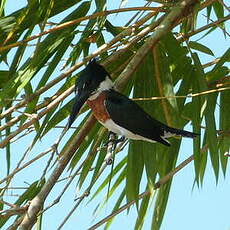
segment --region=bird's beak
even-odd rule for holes
[[[77,116],[81,108],[89,97],[90,96],[90,92],[88,91],[84,91],[80,93],[77,93],[75,98],[74,99],[74,103],[72,109],[72,111],[70,115],[68,123],[67,128],[70,128],[72,124]]]

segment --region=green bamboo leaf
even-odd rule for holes
[[[20,196],[15,203],[15,205],[19,206],[31,200],[38,194],[45,183],[45,179],[44,179],[37,181],[33,182],[25,192],[21,195]],[[0,227],[2,227],[10,217],[4,219],[2,218],[0,218]]]
[[[192,62],[191,58],[187,57],[188,50],[179,43],[173,35],[172,33],[168,33],[166,36],[164,36],[160,44],[161,50],[162,48],[165,54],[166,52],[167,58],[169,63],[167,64],[171,74],[174,86],[177,84],[180,79],[181,83],[177,92],[176,95],[187,95],[191,86],[193,73],[193,69]],[[178,100],[177,99],[176,103],[179,110],[182,111],[186,98],[182,98]],[[183,127],[182,123],[180,127]],[[182,121],[182,117],[180,120]]]
[[[26,46],[20,46],[22,47],[18,47],[11,64],[9,68],[8,74],[7,76],[5,75],[4,78],[5,79],[0,79],[0,80],[4,80],[1,82],[3,82],[2,89],[7,85],[15,74],[22,58],[25,52],[26,48]],[[29,29],[25,34],[23,37],[23,39],[25,39],[32,34],[32,29]],[[2,97],[4,98],[0,98],[0,102],[2,100],[7,104],[11,103],[11,101],[4,99],[12,99],[7,97],[6,98]],[[8,73],[5,73],[3,74],[7,74]],[[25,117],[24,119],[26,119]]]
[[[7,16],[7,18],[10,18],[10,21],[7,26],[6,31],[5,30],[2,34],[0,30],[0,43],[4,42],[9,32],[14,31],[13,38],[12,36],[9,43],[13,43],[17,41],[26,30],[32,28],[36,25],[43,22],[44,18],[43,18],[46,14],[46,8],[41,9],[39,4],[28,4],[27,6],[18,10]],[[56,15],[72,6],[73,6],[79,2],[81,1],[79,0],[69,0],[64,2],[55,0],[54,5],[51,11],[50,16],[51,17]],[[6,61],[6,55],[8,54],[9,50],[5,51],[4,51],[0,57],[0,60]],[[16,23],[16,19],[18,22],[20,17],[21,18],[20,23],[18,26]],[[46,2],[46,3],[48,7],[49,1],[43,1]],[[40,12],[40,13],[35,16],[35,12]],[[4,20],[6,18],[4,18],[0,20]]]
[[[192,49],[194,49],[207,54],[210,55],[214,56],[214,55],[211,49],[210,49],[206,46],[200,43],[192,41],[189,42],[189,47]]]
[[[103,148],[101,145],[99,148],[100,150],[98,154],[97,154],[98,156],[97,161],[95,165],[93,175],[91,179],[91,182],[89,183],[91,183],[95,180],[98,175],[99,171],[100,170],[103,163],[105,159],[107,152],[106,148]]]
[[[97,122],[96,125],[95,125],[81,144],[80,146],[76,152],[70,163],[69,169],[71,170],[74,169],[74,168],[80,159],[92,142],[95,134],[98,130],[100,126],[99,125]],[[68,146],[68,143],[71,142],[72,138],[77,135],[77,134],[81,129],[84,124],[89,117],[90,113],[90,111],[83,119],[81,123],[77,127],[73,134],[68,141],[62,150],[63,151],[65,151],[66,146]]]
[[[207,142],[209,149],[211,159],[213,168],[216,178],[216,180],[218,180],[219,170],[219,166],[218,145],[216,133],[216,128],[214,112],[215,112],[215,108],[217,101],[217,93],[215,93],[206,98],[206,101],[207,105],[205,110],[204,111],[206,127],[207,138]],[[197,54],[192,54],[195,66],[198,72],[197,72],[199,76],[199,80],[201,84],[200,88],[204,90],[201,91],[207,90],[207,87],[205,81],[204,82],[205,76],[202,66],[200,62]]]
[[[146,215],[150,199],[150,196],[146,196],[142,199],[140,207],[138,214],[138,217],[135,224],[135,228],[133,229],[137,230],[142,229],[142,227],[144,223],[144,219]],[[147,185],[146,190],[148,187]]]
[[[7,0],[2,0],[0,4],[0,17],[4,15],[4,9],[6,1]]]
[[[10,78],[10,71],[4,70],[0,70],[0,89],[2,89],[9,80]]]
[[[90,135],[92,135],[92,143],[90,148],[89,151],[86,162],[84,164],[83,168],[82,168],[80,176],[78,181],[79,187],[80,189],[82,185],[87,177],[89,172],[92,167],[92,166],[97,154],[97,150],[102,141],[102,140],[105,136],[105,134],[104,129],[99,126],[101,125],[96,125],[92,131],[91,130]],[[97,138],[94,137],[97,136]],[[86,145],[89,146],[89,144]],[[90,140],[90,137],[89,138]]]
[[[4,88],[2,92],[0,92],[0,99],[6,97],[11,97],[16,94],[20,93],[25,86],[35,75],[54,54],[62,43],[67,37],[72,35],[71,34],[77,25],[74,25],[69,27],[62,30],[56,31],[53,33],[49,34],[43,42],[39,44],[39,48],[37,49],[35,54],[33,58],[27,60],[27,61],[7,84]],[[90,7],[90,2],[84,2],[73,12],[65,18],[62,22],[64,22],[75,19],[76,17],[80,17],[85,15],[88,11]],[[5,104],[1,99],[0,101],[0,106]]]
[[[196,133],[201,133],[201,130],[200,125],[202,121],[203,117],[203,113],[201,112],[202,108],[206,105],[206,98],[205,96],[202,96],[198,97],[194,97],[192,98],[192,102],[189,110],[188,111],[192,118],[193,130]],[[194,165],[195,169],[195,178],[198,185],[199,185],[200,174],[201,168],[201,154],[200,150],[201,146],[201,138],[199,135],[193,142]],[[192,89],[193,87],[193,93],[198,93],[203,91],[206,89],[204,83],[200,83],[202,80],[199,73],[197,73],[194,69],[193,74],[195,79],[193,80],[193,84]]]
[[[213,6],[212,5],[208,5],[210,6],[206,7],[207,15],[207,24],[209,22],[212,9]]]
[[[97,40],[96,41],[97,47],[99,47],[105,44],[106,42],[106,40],[105,40],[102,32],[98,32],[97,35]],[[108,56],[108,52],[107,51],[105,52],[100,55],[101,59],[106,59]]]
[[[49,64],[44,74],[41,78],[41,79],[36,88],[35,91],[39,89],[45,85],[49,79],[59,63],[71,43],[74,37],[72,36],[70,36],[65,39],[64,40],[62,44],[60,44],[59,48],[56,53],[52,60]],[[30,113],[32,112],[37,104],[39,97],[36,97],[32,102],[28,103],[27,107],[25,112]]]
[[[5,38],[4,34],[5,35],[11,31],[12,31],[12,30],[15,26],[16,22],[15,17],[11,16],[4,16],[6,17],[1,17],[0,20],[0,38],[1,44],[4,40]]]
[[[220,157],[222,169],[224,174],[226,174],[227,165],[228,159],[225,155],[227,153],[229,153],[230,149],[230,140],[227,134],[228,131],[229,133],[229,114],[230,110],[229,106],[225,106],[229,103],[230,94],[230,90],[225,90],[227,91],[221,92],[220,97],[220,110],[219,127],[223,134],[220,134],[220,140],[219,145],[220,153]]]
[[[137,142],[139,141],[132,141],[131,139],[129,146],[128,154],[127,167],[126,187],[126,193],[127,201],[129,202],[133,200],[137,200],[138,202],[137,198],[139,193],[139,187],[142,176],[144,166],[143,155],[143,145],[139,143]]]
[[[117,200],[115,205],[113,209],[113,212],[117,210],[121,205],[121,204],[124,199],[126,192],[125,194],[125,189],[123,189],[118,199]],[[104,229],[106,230],[110,228],[109,227],[111,224],[114,218],[111,218],[106,224]]]
[[[143,171],[144,165],[144,156],[146,148],[143,147],[146,143],[139,141],[130,141],[128,153],[127,169],[126,188],[126,192],[127,200],[129,201],[137,199],[139,192],[139,187]],[[145,59],[140,67],[135,74],[135,80],[134,84],[135,86],[133,92],[133,98],[144,97],[148,97],[153,96],[154,86],[156,84],[153,79],[152,75],[154,72],[152,66],[153,60],[150,54]],[[148,113],[153,114],[154,110],[153,103],[148,101],[142,101],[137,103]],[[148,164],[147,174],[153,172],[151,171]],[[147,147],[147,151],[151,151],[151,144]],[[154,162],[155,155],[152,153],[152,162]],[[144,75],[145,77],[144,82],[143,79]],[[153,87],[149,87],[150,84]],[[147,176],[150,177],[154,175]],[[135,163],[138,162],[138,164]]]
[[[230,48],[228,48],[225,53],[221,56],[219,61],[217,63],[213,68],[211,72],[214,73],[226,62],[230,62]]]
[[[105,26],[106,30],[114,36],[115,36],[122,32],[124,28],[116,26],[113,25],[110,21],[106,20],[105,22]]]
[[[215,111],[217,102],[217,98],[218,94],[216,93],[211,95],[208,98],[207,104],[207,108],[205,114],[205,118],[207,137],[207,143],[208,143],[211,160],[214,172],[215,172],[216,179],[218,182],[219,170],[219,153],[218,149],[217,130],[215,120]]]
[[[203,184],[205,172],[207,164],[208,152],[207,143],[206,145],[207,141],[207,134],[205,133],[204,135],[202,147],[202,153],[200,150],[201,155],[200,160],[200,170],[199,174],[201,185]]]
[[[151,229],[155,230],[159,230],[162,223],[168,200],[172,180],[168,180],[167,184],[162,185],[158,191],[157,197],[154,209],[154,211],[152,219],[152,224]],[[161,154],[165,157],[164,158],[161,163],[161,168],[160,177],[162,177],[169,173],[170,171],[174,169],[176,164],[177,158],[179,152],[181,141],[173,140],[172,139],[171,144],[172,144],[170,148],[168,148],[168,154]]]
[[[46,120],[44,121],[44,125],[46,125],[44,130],[41,135],[42,136],[43,136],[47,133],[58,124],[63,120],[68,117],[72,108],[72,101],[70,101],[67,103],[61,108],[52,116],[53,112],[54,114],[55,110],[52,110],[50,114],[49,112],[47,115],[48,116]],[[53,117],[51,118],[50,118],[51,116]]]
[[[113,195],[116,190],[117,189],[118,189],[121,184],[125,179],[127,170],[126,171],[126,166],[121,172],[120,174],[114,183],[112,187],[109,192],[108,197],[109,198]],[[106,198],[106,203],[107,201],[107,196]],[[126,159],[125,157],[125,161],[126,163]]]
[[[27,6],[16,11],[9,15],[8,17],[12,17],[14,20],[20,18],[24,19],[20,21],[20,26],[13,25],[15,26],[15,34],[20,34],[30,27],[40,23],[43,22],[44,18],[47,13],[47,7],[49,7],[49,1],[47,1],[41,2],[44,4],[39,4],[38,2],[34,1],[30,1],[28,5]],[[69,8],[80,2],[82,0],[69,0],[64,2],[55,0],[49,16],[52,17]],[[35,16],[34,12],[40,12],[38,13]],[[15,40],[10,41],[15,43]],[[9,30],[12,31],[12,28]]]
[[[108,175],[101,184],[92,196],[90,200],[91,201],[104,189],[107,184],[108,186],[109,180],[110,182],[111,177],[114,178],[120,170],[124,167],[125,163],[127,163],[127,157],[124,157],[114,168],[111,174],[112,175]],[[92,177],[92,181],[93,181],[95,177]],[[123,168],[122,173],[125,171],[127,170],[124,170]],[[101,162],[103,162],[102,160]]]
[[[123,169],[125,170],[122,170],[120,174],[114,183],[112,187],[109,192],[106,192],[106,195],[104,197],[104,201],[100,203],[101,204],[97,206],[94,211],[94,216],[96,217],[99,212],[100,214],[101,209],[104,208],[107,203],[109,198],[113,195],[115,191],[117,191],[118,188],[120,188],[120,185],[124,180],[126,176],[126,168]],[[110,183],[111,179],[109,174],[108,179],[108,180],[106,184],[109,183]],[[108,185],[109,187],[109,184]]]
[[[216,15],[218,19],[225,17],[224,16],[224,6],[219,2],[215,2],[211,5],[213,5],[213,8]]]
[[[172,97],[175,96],[174,89],[173,81],[172,76],[170,70],[170,59],[166,56],[169,56],[159,47],[157,50],[157,55],[158,55],[157,59],[159,59],[157,64],[160,71],[159,75],[161,83],[163,86],[163,90],[164,96],[171,96],[172,98],[167,99],[167,100],[172,107],[174,113],[178,113],[178,109],[177,102],[175,98]],[[179,49],[180,51],[180,48]],[[156,66],[156,63],[155,64]],[[169,115],[170,117],[170,114]]]
[[[155,206],[154,211],[152,218],[151,230],[158,230],[160,229],[163,218],[165,212],[168,199],[169,195],[170,188],[171,186],[171,182],[168,182],[168,183],[160,188],[158,192]]]
[[[207,81],[211,84],[216,82],[214,81],[217,81],[222,78],[224,77],[222,76],[226,76],[230,73],[230,69],[228,67],[224,66],[220,66],[220,67],[215,70],[216,71],[211,71],[206,73],[206,77]]]
[[[157,148],[155,144],[147,143],[146,142],[143,146],[143,154],[145,169],[147,178],[148,178],[149,183],[150,183],[154,184],[156,180],[157,172],[158,169],[156,165],[157,159],[156,160],[157,155],[156,152],[156,148]]]
[[[45,179],[41,179],[43,180],[36,181],[30,185],[28,189],[21,195],[15,203],[15,204],[19,206],[20,205],[28,201],[33,199],[38,193],[41,189],[45,183]]]
[[[59,123],[67,117],[68,117],[71,111],[72,105],[74,99],[72,99],[72,100],[62,107],[61,109],[57,110],[59,107],[60,106],[56,106],[51,109],[46,115],[42,123],[38,132],[33,141],[33,143],[36,143],[37,140],[41,138]],[[74,84],[75,80],[75,77],[72,77],[67,80],[64,85],[63,84],[59,90],[58,90],[56,94],[59,95]],[[33,107],[37,100],[36,99],[31,102],[31,107]],[[83,107],[82,112],[83,114],[88,109],[87,107]],[[45,98],[49,103],[50,99],[51,98]],[[79,116],[81,114],[80,112]],[[56,114],[55,112],[56,110]]]

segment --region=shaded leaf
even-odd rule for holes
[[[189,42],[189,47],[191,48],[207,54],[210,55],[214,56],[214,55],[211,49],[210,49],[206,46],[200,43],[192,41]]]

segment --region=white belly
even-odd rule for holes
[[[146,138],[145,138],[137,134],[135,134],[124,128],[116,124],[110,119],[108,120],[104,123],[101,124],[106,127],[108,130],[113,132],[119,135],[125,136],[127,138],[135,140],[142,140],[154,143],[156,142],[150,139]]]

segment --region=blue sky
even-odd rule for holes
[[[195,230],[205,229],[214,230],[218,229],[225,230],[230,230],[229,209],[229,189],[230,191],[229,173],[227,169],[226,179],[221,174],[217,185],[209,160],[203,186],[199,188],[197,186],[193,187],[194,177],[194,169],[192,163],[175,175],[166,212],[161,230]],[[49,211],[48,210],[44,220],[46,224],[43,229],[56,229],[57,225],[61,222],[68,212],[72,207],[74,198],[76,193],[74,182],[67,194],[59,204]],[[68,230],[76,228],[82,230],[86,229],[93,224],[92,212],[100,198],[86,206],[87,200],[83,202],[81,206],[71,217],[63,229]],[[219,57],[229,46],[229,37],[227,41],[223,35],[216,30],[211,34],[200,41],[214,51],[215,57]],[[135,223],[136,213],[135,206],[130,210],[129,215],[125,212],[117,216],[110,229],[132,229]],[[39,165],[33,169],[33,174],[30,169],[26,170],[18,176],[18,180],[14,185],[21,185],[28,174],[31,176],[31,180],[26,182],[32,182],[34,178],[41,174]],[[192,154],[192,140],[185,140],[181,149],[178,161],[178,164]],[[22,7],[26,1],[19,1],[7,0],[8,12],[11,12]],[[42,141],[42,147],[46,150],[59,134],[59,129],[56,134],[49,135],[48,139]],[[51,201],[55,198],[64,183],[59,183],[50,195],[48,200]],[[110,207],[113,201],[109,201],[108,208],[103,209],[100,214],[99,220],[110,213]],[[200,54],[202,63],[206,63],[214,59],[212,57],[204,54]],[[149,229],[151,221],[151,212],[147,217],[146,222],[143,229]],[[142,5],[143,1],[133,0],[126,6],[133,6]],[[14,156],[17,160],[17,151],[23,151],[25,146],[18,146],[14,145],[15,149]],[[111,18],[116,25],[123,25],[114,14]],[[206,18],[201,16],[198,27],[206,24]],[[114,5],[115,1],[111,1],[110,9],[116,8],[118,4]],[[33,156],[40,152],[38,146],[33,152]],[[127,12],[124,16],[124,22],[131,15]],[[47,160],[47,157],[39,161],[40,165]],[[106,175],[111,171],[108,169],[105,173]],[[193,40],[198,39],[198,37],[193,37]],[[56,75],[61,73],[57,71]],[[126,154],[125,150],[122,154]],[[31,141],[28,138],[28,143]]]

